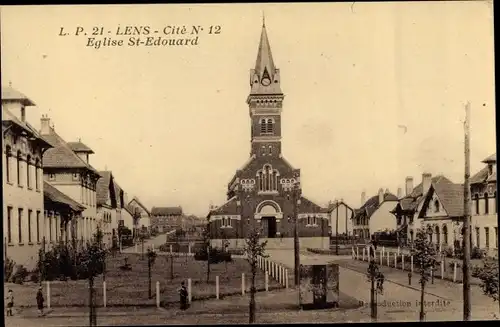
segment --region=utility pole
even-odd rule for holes
[[[465,155],[464,194],[464,217],[463,221],[464,235],[464,246],[463,269],[463,321],[469,321],[471,316],[470,287],[471,271],[470,273],[471,254],[470,207],[470,128],[470,101],[465,106],[465,112],[464,133],[465,137],[464,141],[465,147],[464,151]]]
[[[339,211],[339,202],[340,201],[336,200],[336,243],[336,253],[337,257],[339,255],[338,250],[339,252],[339,246],[338,229]]]
[[[298,288],[299,292],[299,306],[300,304],[300,291],[299,287],[300,279],[300,264],[299,241],[299,233],[298,228],[299,230],[298,217],[298,207],[300,199],[300,183],[298,174],[295,174],[296,181],[294,184],[293,196],[294,206],[294,256],[295,284]]]

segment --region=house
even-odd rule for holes
[[[61,242],[68,243],[77,239],[72,237],[75,232],[75,225],[73,222],[81,218],[81,214],[85,209],[85,207],[78,203],[46,181],[44,181],[44,214],[43,221],[40,223],[37,216],[37,223],[36,236],[37,242],[40,242],[40,235],[44,235],[46,247],[47,250],[54,244]]]
[[[498,211],[497,182],[496,177],[497,173],[496,152],[482,161],[486,166],[470,178],[471,189],[472,205],[471,212],[471,222],[474,234],[474,243],[481,248],[486,249],[490,252],[498,251]]]
[[[41,239],[44,235],[40,225],[44,219],[41,215],[44,211],[43,165],[42,154],[53,146],[27,122],[26,115],[27,108],[36,104],[26,96],[9,86],[1,89],[3,152],[2,159],[3,205],[4,255],[29,269],[33,268],[38,258],[38,252],[40,248]]]
[[[301,194],[300,181],[300,170],[293,167],[284,157],[282,151],[282,115],[284,95],[281,89],[281,77],[272,55],[265,24],[263,23],[255,66],[250,72],[248,81],[250,88],[247,102],[250,119],[250,156],[245,164],[237,170],[228,184],[227,193],[227,202],[210,210],[207,216],[210,237],[214,245],[220,246],[224,240],[229,241],[229,247],[244,247],[245,239],[254,228],[262,228],[262,237],[268,241],[267,248],[293,248],[294,240],[295,219],[298,219],[298,231],[301,246],[313,248],[329,248],[329,233],[327,208],[322,208]]]
[[[353,235],[353,224],[354,210],[352,207],[345,203],[343,199],[339,201],[331,202],[328,207],[329,221],[331,228],[331,235],[333,236],[337,235],[337,231],[336,227],[338,226],[338,234]]]
[[[422,175],[421,183],[414,187],[414,179],[410,176],[406,177],[405,182],[405,195],[397,197],[399,198],[398,204],[391,213],[395,215],[399,240],[401,244],[408,244],[414,241],[414,238],[416,234],[416,229],[421,226],[417,223],[418,214],[422,206],[424,198],[430,188],[431,184],[452,183],[449,179],[442,175],[433,176],[429,173],[425,172]]]
[[[71,143],[67,143],[61,136],[57,134],[48,116],[44,115],[41,119],[41,127],[40,134],[54,146],[48,150],[43,154],[44,178],[47,181],[57,189],[85,207],[81,217],[75,220],[75,236],[81,243],[86,240],[90,240],[96,230],[97,224],[97,207],[96,190],[97,182],[100,176],[97,170],[91,166],[88,155],[93,153],[91,149],[80,141]]]
[[[131,230],[132,231],[134,231],[134,220],[133,216],[134,214],[132,210],[134,209],[132,208],[127,205],[126,205],[122,211],[121,220],[118,221],[118,226],[123,226]]]
[[[151,226],[159,232],[168,232],[175,229],[180,228],[185,229],[184,219],[183,214],[182,207],[178,206],[179,207],[153,207],[151,210]]]
[[[354,235],[369,240],[374,233],[386,231],[395,231],[397,227],[395,217],[390,213],[398,203],[398,199],[396,195],[390,193],[388,189],[384,190],[380,188],[377,195],[371,197],[365,201],[365,192],[362,193],[362,199],[363,205],[354,212],[353,222]]]
[[[122,220],[123,191],[117,184],[111,171],[99,171],[100,175],[102,176],[97,183],[96,198],[97,196],[97,211],[98,221],[104,234],[104,242],[107,246],[111,246],[113,241],[117,236],[118,222]]]
[[[128,203],[129,211],[133,213],[133,216],[136,215],[139,217],[138,221],[136,222],[136,226],[134,226],[135,229],[139,229],[144,231],[150,231],[151,225],[151,214],[149,210],[147,208],[137,197],[133,197],[133,199]]]

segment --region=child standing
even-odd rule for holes
[[[14,299],[13,292],[10,288],[9,290],[6,299],[7,307],[7,311],[6,316],[13,316],[13,311]]]
[[[43,316],[44,300],[44,299],[42,291],[42,287],[39,287],[36,296],[37,305],[39,313],[39,316]]]

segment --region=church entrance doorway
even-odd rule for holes
[[[277,229],[276,217],[265,217],[261,218],[267,223],[267,237],[270,238],[274,238],[276,237]]]

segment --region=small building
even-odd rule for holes
[[[338,201],[331,202],[328,207],[329,221],[331,229],[331,236],[337,236],[337,225],[338,227],[338,235],[353,236],[353,224],[354,210],[352,207],[345,203],[343,199]]]
[[[178,206],[179,207],[153,207],[151,210],[151,226],[159,232],[168,232],[175,229],[180,228],[185,229],[186,226],[183,215],[182,207]]]
[[[76,234],[76,221],[81,218],[81,214],[86,208],[60,191],[49,183],[44,180],[44,214],[43,221],[40,228],[38,227],[39,223],[37,220],[37,242],[40,242],[39,234],[41,229],[45,238],[46,250],[50,249],[51,245],[61,242],[68,243],[68,242],[77,241]],[[75,242],[75,244],[81,245]]]
[[[395,231],[397,227],[395,219],[391,212],[398,203],[398,199],[396,195],[390,193],[388,189],[384,190],[380,188],[377,195],[370,197],[361,207],[355,211],[353,222],[354,235],[369,240],[373,234],[378,232],[391,231]],[[363,191],[362,198],[365,196]]]
[[[23,265],[29,269],[33,268],[38,257],[41,239],[44,235],[40,226],[44,209],[43,168],[43,163],[42,159],[43,153],[53,146],[26,121],[26,109],[36,104],[26,96],[9,86],[1,89],[2,124],[2,146],[3,150],[2,161],[3,208],[4,254],[17,263]]]
[[[123,191],[116,182],[114,177],[111,171],[99,171],[100,175],[102,176],[97,183],[97,212],[98,222],[104,234],[104,242],[107,246],[111,246],[113,240],[117,235],[118,223],[122,218]]]
[[[134,224],[135,222],[134,229],[139,230],[149,232],[151,227],[151,213],[143,203],[137,197],[133,197],[133,198],[128,204],[128,208],[132,215],[133,216],[137,216],[137,219],[134,218]]]

